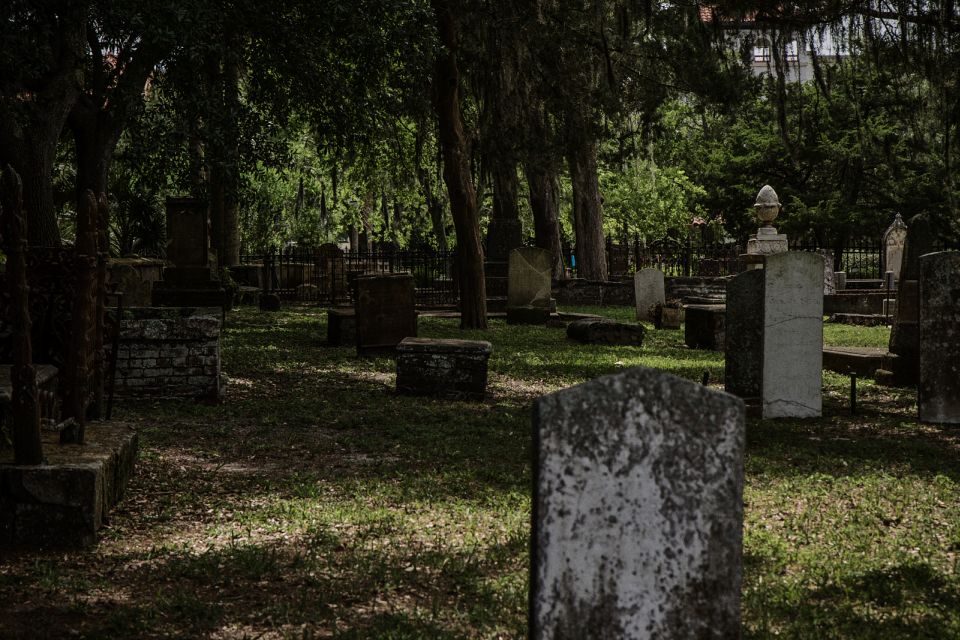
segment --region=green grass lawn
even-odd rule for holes
[[[274,315],[248,309],[230,314],[223,342],[223,368],[229,379],[225,403],[215,406],[170,402],[124,401],[114,416],[141,429],[142,449],[138,473],[95,550],[75,553],[21,553],[0,558],[0,637],[431,638],[520,638],[526,633],[531,441],[530,406],[537,396],[630,366],[652,366],[698,381],[709,371],[711,384],[722,389],[723,354],[686,349],[679,331],[650,332],[644,348],[580,346],[566,342],[562,329],[508,326],[494,319],[488,332],[460,332],[455,319],[421,318],[422,336],[484,338],[494,343],[487,402],[470,403],[395,396],[393,363],[386,359],[357,360],[352,349],[324,347],[325,315],[315,308],[293,307]],[[748,421],[745,500],[743,615],[745,638],[960,638],[960,431],[917,425],[914,394],[860,382],[860,415],[849,416],[846,377],[825,373],[824,417],[816,421]],[[888,329],[827,326],[825,343],[883,347]],[[604,309],[603,314],[628,319],[632,310]]]

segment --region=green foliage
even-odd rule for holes
[[[653,160],[638,159],[629,162],[622,172],[600,171],[600,184],[604,199],[605,223],[609,234],[625,228],[650,240],[685,237],[695,217],[702,216],[704,211],[699,201],[707,194],[705,190],[691,181],[682,170],[671,166],[659,167]]]

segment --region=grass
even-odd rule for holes
[[[494,319],[488,332],[460,332],[453,319],[421,318],[421,336],[481,337],[494,343],[488,401],[479,404],[394,396],[391,360],[359,360],[351,349],[324,347],[325,317],[316,309],[294,306],[274,315],[248,309],[231,314],[223,340],[223,368],[229,379],[226,402],[217,406],[172,402],[124,402],[115,415],[141,429],[142,451],[137,476],[95,549],[78,553],[40,552],[8,554],[0,560],[0,637],[158,638],[163,637],[268,638],[516,638],[525,636],[530,488],[530,405],[539,395],[632,365],[655,366],[698,381],[706,371],[718,389],[723,377],[723,354],[686,349],[679,331],[651,332],[643,349],[570,345],[557,328],[508,327]],[[960,638],[960,439],[957,432],[916,424],[914,394],[860,382],[860,415],[848,415],[845,377],[825,373],[824,417],[816,421],[748,421],[745,498],[743,617],[745,638]],[[882,346],[886,329],[827,326],[826,343]],[[629,319],[630,309],[579,309]]]

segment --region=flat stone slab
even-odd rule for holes
[[[839,313],[835,313],[828,316],[828,322],[861,326],[877,326],[888,325],[892,323],[893,319],[893,315],[871,314]]]
[[[397,369],[396,388],[398,393],[409,395],[433,395],[454,399],[483,400],[485,396],[489,358],[492,352],[492,346],[490,342],[453,339],[421,338],[406,338],[397,345]]]
[[[570,323],[567,327],[567,337],[583,344],[634,346],[642,346],[645,330],[641,324],[635,324],[616,322],[608,320],[586,319],[581,319]]]
[[[533,640],[596,638],[624,639],[653,638],[668,640],[739,638],[743,503],[744,407],[741,399],[653,369],[635,368],[544,396],[535,404],[533,421],[536,448],[531,565],[530,636]]]
[[[58,434],[43,431],[43,449],[47,464],[32,466],[12,464],[12,451],[0,449],[0,546],[61,547],[83,547],[95,543],[98,530],[107,519],[109,509],[122,498],[134,468],[138,445],[137,432],[129,426],[115,424],[87,423],[84,445],[60,445]]]
[[[823,368],[828,370],[847,375],[855,372],[858,376],[869,377],[874,377],[876,370],[880,369],[883,358],[886,353],[886,349],[869,347],[823,347]]]

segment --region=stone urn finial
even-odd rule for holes
[[[754,207],[756,215],[762,227],[771,227],[773,222],[776,218],[781,210],[782,206],[774,189],[769,185],[764,185],[758,194]]]

